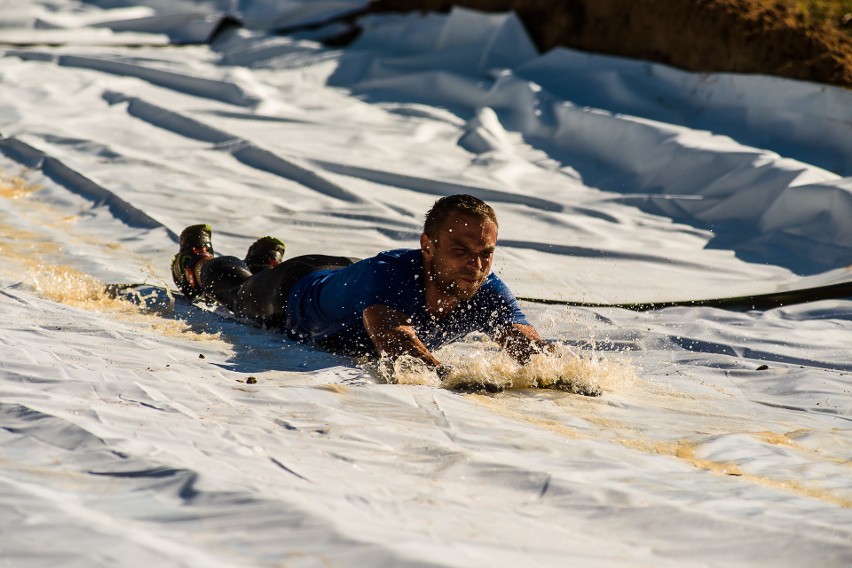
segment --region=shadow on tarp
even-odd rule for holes
[[[816,275],[852,264],[852,251],[847,247],[834,244],[825,239],[817,241],[804,234],[795,234],[795,230],[818,217],[818,213],[800,223],[792,223],[793,232],[782,226],[772,230],[761,229],[762,217],[746,220],[704,221],[693,213],[706,200],[700,195],[681,195],[665,193],[663,187],[643,185],[648,181],[620,171],[592,156],[563,148],[553,141],[528,135],[524,141],[559,163],[576,171],[585,185],[615,194],[610,200],[636,207],[643,212],[669,218],[676,222],[714,233],[704,248],[715,250],[731,250],[738,259],[755,264],[768,264],[783,267],[801,276]],[[794,188],[799,193],[812,187],[814,194],[825,189],[821,183]],[[732,209],[736,207],[736,194],[724,198],[730,200]],[[791,189],[779,184],[774,190],[781,192]],[[845,197],[839,189],[835,191],[838,202]],[[804,215],[806,208],[804,202],[798,212],[800,217]],[[807,206],[812,209],[820,200],[812,200]],[[776,195],[772,204],[780,202],[781,195]],[[742,192],[746,194],[753,189],[745,187]],[[789,176],[791,181],[797,172],[791,172]],[[844,201],[847,207],[852,200],[848,198]],[[827,223],[820,226],[824,229],[828,227]]]
[[[106,206],[112,215],[129,226],[144,229],[163,229],[176,245],[179,241],[178,235],[144,212],[123,199],[108,189],[96,183],[68,166],[63,162],[46,154],[40,150],[14,137],[4,137],[0,133],[0,154],[4,155],[28,168],[40,170],[44,175],[59,185],[80,196],[98,205]]]
[[[851,115],[852,93],[842,88],[776,77],[730,73],[695,73],[657,63],[561,48],[551,51],[513,70],[517,76],[532,81],[557,97],[579,107],[591,107],[616,114],[624,114],[727,136],[744,145],[764,149],[846,176],[852,175],[852,164],[847,157],[852,145],[848,132],[848,121]],[[817,101],[823,101],[823,116],[815,116],[806,109]],[[554,67],[563,71],[554,74]]]
[[[138,305],[145,312],[185,324],[190,333],[218,334],[221,340],[229,344],[234,352],[227,364],[223,365],[232,371],[243,373],[259,373],[265,371],[301,372],[322,370],[340,366],[353,366],[353,360],[347,357],[335,355],[308,344],[304,344],[290,339],[278,331],[264,328],[250,321],[236,319],[222,307],[209,306],[202,303],[192,303],[179,294],[159,286],[144,284],[111,284],[106,287],[107,295],[125,300]]]

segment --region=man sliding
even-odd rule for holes
[[[498,232],[497,216],[489,205],[471,195],[453,195],[438,199],[427,214],[419,248],[391,250],[363,260],[323,255],[298,256],[283,262],[285,244],[274,237],[262,237],[251,246],[244,261],[232,256],[214,257],[209,225],[188,226],[181,234],[179,251],[172,262],[173,279],[184,294],[191,298],[203,296],[222,304],[238,316],[252,319],[266,326],[280,328],[296,340],[309,341],[331,351],[355,355],[381,355],[395,359],[406,354],[423,361],[443,378],[449,371],[432,352],[475,331],[487,333],[521,364],[548,346],[526,318],[512,292],[491,270]]]

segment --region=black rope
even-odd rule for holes
[[[852,282],[845,282],[836,284],[789,291],[734,297],[691,300],[635,303],[603,303],[521,297],[517,298],[522,301],[551,305],[559,305],[595,308],[621,308],[636,311],[647,311],[670,307],[683,306],[697,307],[697,306],[733,309],[743,309],[764,310],[784,306],[804,303],[827,299],[852,298]]]

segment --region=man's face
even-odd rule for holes
[[[493,221],[479,219],[466,213],[452,213],[444,222],[436,240],[432,240],[425,234],[421,236],[421,242],[427,274],[442,294],[461,301],[470,299],[480,287],[490,272],[499,229]]]

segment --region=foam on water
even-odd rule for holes
[[[550,351],[533,355],[528,363],[521,365],[494,343],[478,341],[449,345],[435,352],[435,356],[452,370],[441,380],[434,371],[418,359],[408,356],[401,357],[393,361],[383,360],[378,367],[385,370],[382,374],[387,381],[402,384],[419,384],[440,387],[453,390],[495,392],[504,390],[537,388],[561,390],[584,395],[596,396],[605,391],[612,391],[633,382],[635,377],[633,366],[629,362],[613,358],[606,358],[596,351],[579,350],[568,345],[553,343]]]

